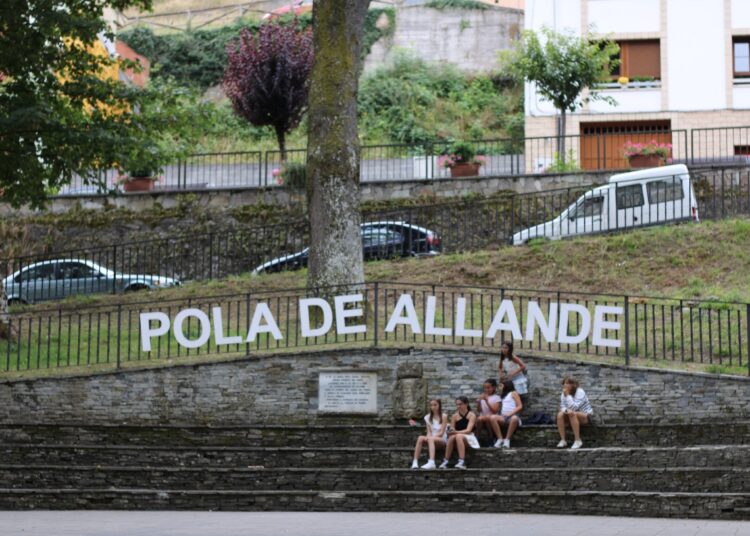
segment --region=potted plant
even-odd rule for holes
[[[478,176],[480,167],[485,163],[485,157],[479,154],[472,145],[466,142],[456,142],[449,146],[445,150],[438,160],[438,165],[442,167],[450,169],[451,177],[469,177]]]
[[[148,191],[154,188],[155,183],[159,180],[165,166],[179,158],[185,151],[181,145],[167,137],[140,142],[128,148],[126,152],[122,157],[119,166],[120,174],[115,183],[122,186],[124,192],[135,192]]]
[[[645,143],[635,143],[628,141],[623,145],[624,155],[628,160],[631,168],[641,168],[656,167],[664,165],[665,161],[668,157],[672,148],[672,144],[666,143],[660,143],[655,140]]]

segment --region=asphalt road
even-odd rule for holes
[[[442,535],[495,536],[500,534],[514,536],[750,536],[750,522],[606,517],[508,514],[470,514],[471,505],[467,503],[467,513],[304,513],[274,512],[169,512],[99,511],[46,511],[0,512],[0,533],[4,536],[261,536],[412,536],[416,534]]]

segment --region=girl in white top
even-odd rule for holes
[[[495,448],[510,448],[510,439],[517,428],[522,425],[520,413],[523,409],[523,403],[511,380],[507,379],[502,383],[501,397],[502,401],[499,415],[494,416],[492,422],[493,430],[498,438],[494,445]],[[507,425],[506,437],[503,440],[502,428]]]
[[[527,369],[525,364],[518,356],[514,355],[513,344],[511,341],[504,341],[501,347],[500,360],[498,365],[500,382],[504,382],[506,379],[512,381],[515,387],[515,391],[522,397],[526,396],[528,392],[528,378],[526,374]]]
[[[436,469],[435,456],[436,447],[445,447],[447,440],[447,428],[448,422],[447,415],[442,412],[442,405],[440,400],[433,398],[430,402],[430,413],[423,418],[426,426],[426,433],[418,438],[415,449],[411,469],[418,469],[419,465],[418,460],[424,443],[428,443],[429,460],[426,464],[422,465],[422,469]],[[416,425],[416,421],[410,421],[411,424]]]
[[[575,440],[571,448],[576,449],[580,448],[582,444],[580,437],[580,427],[589,423],[590,419],[593,414],[593,409],[583,389],[579,387],[578,383],[574,378],[566,376],[563,380],[563,389],[560,398],[560,409],[557,415],[557,423],[560,440],[556,448],[564,448],[567,446],[566,435],[566,424],[569,424],[573,431]]]

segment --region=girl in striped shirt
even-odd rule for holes
[[[566,376],[563,380],[563,389],[560,398],[560,410],[557,415],[557,425],[561,440],[557,445],[557,448],[563,448],[567,447],[566,434],[566,424],[569,424],[574,434],[575,440],[571,448],[576,449],[580,448],[582,444],[580,437],[580,429],[581,425],[589,424],[591,416],[593,415],[593,409],[583,389],[580,388],[577,381],[572,377]]]

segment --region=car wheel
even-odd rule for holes
[[[27,302],[17,298],[12,298],[8,300],[8,306],[14,306],[27,305]]]

